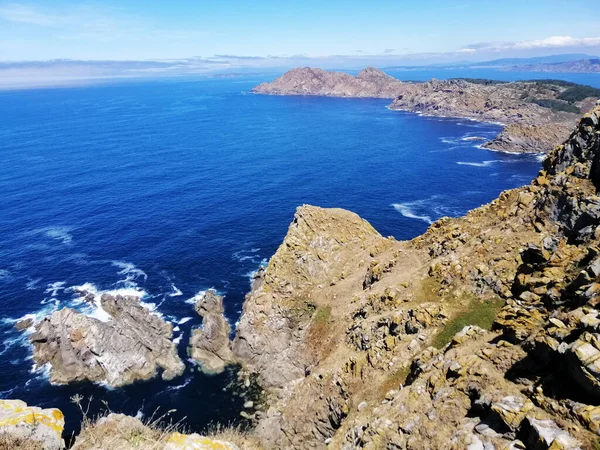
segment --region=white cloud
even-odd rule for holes
[[[542,49],[557,49],[571,47],[595,47],[600,46],[600,37],[574,38],[570,36],[552,36],[544,39],[515,42],[482,42],[468,45],[457,52],[465,52],[469,53],[487,51],[527,50]]]
[[[580,38],[575,38],[568,36],[553,36],[540,40],[526,41],[515,43],[513,48],[518,49],[550,48],[572,47],[583,46],[587,47],[590,46],[600,46],[600,37]]]
[[[0,6],[0,19],[11,22],[22,23],[44,26],[55,26],[59,21],[58,17],[43,13],[30,6],[16,3]]]

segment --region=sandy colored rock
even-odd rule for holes
[[[6,434],[8,438],[22,439],[40,444],[44,450],[61,450],[64,446],[62,435],[64,424],[64,417],[61,411],[55,408],[45,409],[37,407],[29,406],[24,402],[20,400],[0,400],[0,434]]]

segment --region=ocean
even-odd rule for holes
[[[212,422],[237,422],[244,401],[234,389],[235,369],[213,377],[201,373],[185,354],[191,329],[201,324],[193,305],[195,296],[212,287],[225,296],[226,313],[232,325],[238,320],[252,274],[276,251],[299,204],[348,208],[371,222],[383,234],[402,239],[414,238],[441,216],[458,216],[497,197],[501,191],[527,184],[541,167],[540,157],[493,152],[479,148],[477,138],[492,139],[502,127],[460,119],[426,117],[385,109],[390,100],[259,96],[248,93],[261,78],[121,81],[79,87],[0,92],[0,398],[17,398],[37,406],[61,408],[67,417],[67,433],[77,432],[80,415],[69,399],[77,393],[91,400],[90,413],[98,413],[107,403],[112,411],[147,417],[176,409],[168,416],[199,432]],[[80,285],[92,292],[132,293],[176,326],[176,341],[187,368],[184,375],[168,382],[157,379],[114,390],[88,383],[66,386],[50,386],[47,367],[34,367],[27,333],[18,333],[13,326],[20,317],[41,317],[67,305],[97,315],[95,308],[81,303],[73,290]],[[392,75],[408,80],[461,76],[512,79],[534,78],[531,73],[442,71],[392,71]],[[560,78],[600,86],[599,75],[541,74],[536,78]]]

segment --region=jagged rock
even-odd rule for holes
[[[36,327],[36,331],[30,337],[34,350],[34,360],[39,365],[50,364],[51,368],[50,382],[58,384],[64,384],[76,381],[104,382],[113,387],[118,387],[140,380],[148,379],[156,375],[159,369],[163,370],[162,375],[163,379],[171,379],[183,373],[185,366],[178,356],[175,344],[170,340],[172,336],[172,326],[140,305],[138,298],[130,296],[123,297],[104,294],[101,298],[101,307],[112,317],[106,323],[68,308],[64,308],[43,319]]]
[[[21,320],[20,320],[15,323],[15,327],[18,331],[22,331],[27,329],[33,325],[34,323],[33,319],[29,318]]]
[[[64,443],[62,438],[62,434],[64,426],[64,417],[61,411],[54,408],[48,409],[44,409],[37,407],[29,406],[24,402],[20,400],[0,400],[0,435],[5,435],[8,439],[23,440],[35,443],[41,445],[44,450],[59,450],[64,448]]]
[[[223,298],[219,296],[213,291],[209,290],[200,298],[196,301],[196,311],[203,317],[202,327],[199,329],[193,329],[190,341],[190,356],[200,363],[202,370],[208,373],[219,373],[223,371],[226,366],[234,361],[234,356],[230,346],[230,327],[228,322],[224,315]]]
[[[586,332],[570,346],[567,355],[569,356],[570,363],[569,367],[573,376],[575,381],[583,388],[591,394],[595,396],[600,396],[600,348],[599,335]]]
[[[553,420],[540,420],[528,417],[527,420],[529,430],[528,433],[527,446],[533,450],[581,450],[580,442],[574,438],[568,433],[560,428]]]

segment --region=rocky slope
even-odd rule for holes
[[[600,372],[596,365],[600,352],[600,320],[597,306],[600,302],[600,197],[600,108],[582,119],[573,135],[550,155],[538,177],[528,186],[503,193],[497,200],[458,219],[442,219],[416,240],[402,243],[379,235],[366,222],[350,212],[301,206],[285,239],[247,300],[233,350],[254,370],[269,393],[269,408],[259,414],[255,433],[267,448],[518,449],[594,448],[600,433]]]
[[[85,315],[69,308],[63,308],[40,322],[30,339],[34,347],[34,359],[37,365],[51,364],[51,383],[62,384],[86,380],[106,383],[112,387],[118,387],[140,380],[148,379],[154,376],[161,370],[163,379],[171,379],[183,373],[184,365],[178,356],[176,347],[172,340],[172,326],[142,306],[137,297],[104,294],[101,298],[101,308],[110,315],[110,320],[105,322]]]
[[[486,148],[515,152],[547,152],[566,139],[580,115],[580,111],[586,111],[592,108],[600,91],[570,83],[558,82],[552,80],[530,81],[507,83],[472,79],[432,80],[423,83],[401,82],[388,76],[378,69],[368,68],[360,72],[356,77],[340,72],[327,72],[320,69],[303,68],[292,70],[270,83],[263,83],[252,90],[256,93],[276,95],[312,95],[350,97],[374,97],[394,99],[389,109],[422,113],[427,115],[457,117],[502,123],[507,126],[497,138],[485,144]]]

